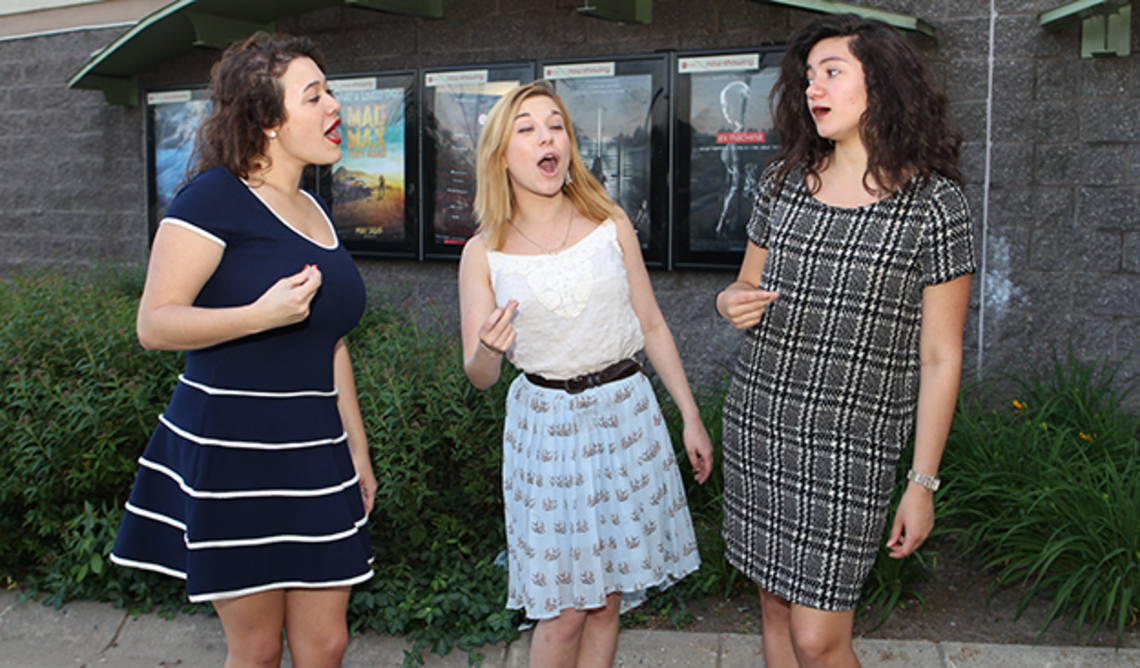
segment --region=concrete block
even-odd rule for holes
[[[1026,335],[1026,348],[1030,353],[1048,355],[1055,351],[1063,353],[1071,347],[1078,357],[1088,359],[1100,357],[1111,353],[1113,347],[1114,329],[1111,317],[1099,316],[1059,315],[1046,313],[1035,313],[1027,316]]]
[[[1077,214],[1076,224],[1082,227],[1105,229],[1130,230],[1140,230],[1140,188],[1131,187],[1125,188],[1099,188],[1085,187],[1077,190]]]
[[[1122,256],[1122,267],[1123,271],[1131,273],[1140,273],[1140,232],[1128,232],[1123,235]]]
[[[406,651],[410,651],[414,645],[403,637],[375,633],[370,631],[352,638],[343,662],[346,667],[365,666],[402,666]],[[424,668],[466,668],[469,664],[468,653],[455,648],[445,656],[440,656],[427,649],[422,651]],[[504,645],[494,645],[480,648],[476,652],[484,655],[482,666],[487,668],[496,668],[504,665],[508,648]]]
[[[1111,352],[1111,360],[1123,360],[1127,357],[1133,364],[1137,362],[1135,353],[1140,347],[1140,319],[1133,319],[1117,319],[1115,326],[1114,346]],[[1132,371],[1137,370],[1133,367]]]
[[[1069,186],[1080,179],[1080,173],[1078,160],[1079,154],[1079,146],[1075,144],[1038,144],[1036,151],[1035,173],[1034,184],[1039,185],[1048,185],[1060,187]]]
[[[1018,15],[999,16],[996,21],[994,54],[999,58],[1020,58],[1030,56],[1037,58],[1060,56],[1071,56],[1074,50],[1065,48],[1065,42],[1047,31],[1041,29],[1038,19],[1034,14],[1016,14]],[[980,38],[989,39],[989,19],[988,14],[983,20],[987,23],[980,31]]]
[[[1128,59],[1118,58],[1077,59],[1077,79],[1079,83],[1078,91],[1081,98],[1123,98],[1128,96],[1131,86],[1131,68]]]
[[[1014,289],[1011,294],[1010,307],[1027,311],[1050,312],[1056,314],[1073,313],[1073,303],[1080,303],[1080,298],[1074,298],[1073,278],[1072,274],[1061,272],[1023,271],[1013,271],[1010,276],[1010,282]]]
[[[1122,650],[1118,653],[1108,648],[1070,648],[1032,647],[1013,645],[982,645],[945,642],[943,646],[948,664],[960,668],[1021,668],[1027,666],[1036,666],[1052,668],[1140,668],[1140,650]]]
[[[856,654],[864,668],[941,668],[943,664],[937,644],[930,642],[901,642],[886,640],[857,639],[854,643]]]
[[[1036,60],[1036,73],[1035,92],[1037,100],[1071,100],[1077,97],[1080,83],[1077,77],[1078,61],[1071,56]]]
[[[967,142],[981,142],[985,140],[986,134],[986,104],[981,101],[970,101],[958,102],[952,101],[951,106],[952,117],[963,136],[963,140]]]
[[[1078,115],[1080,131],[1080,140],[1086,142],[1136,142],[1140,137],[1140,119],[1136,115],[1135,100],[1115,100],[1107,99],[1089,100],[1080,101]]]
[[[718,664],[719,643],[717,634],[707,633],[691,633],[676,631],[656,631],[626,630],[619,635],[616,658],[613,664],[615,668],[623,668],[635,666],[653,666],[657,668],[715,668]]]
[[[1140,317],[1140,300],[1135,299],[1140,290],[1140,276],[1133,274],[1078,273],[1073,276],[1073,305],[1072,312],[1078,314],[1113,316]]]
[[[951,60],[973,58],[986,58],[989,52],[989,17],[976,17],[970,18],[952,18],[939,22],[938,28],[939,52],[941,56]],[[1009,55],[1025,56],[1023,52]]]
[[[762,639],[761,635],[747,634],[737,634],[725,633],[720,636],[721,645],[720,656],[720,668],[755,668],[764,664],[763,656]]]
[[[1081,184],[1103,186],[1122,185],[1126,183],[1129,152],[1129,144],[1117,143],[1119,144],[1084,144],[1079,147],[1079,171]]]
[[[999,60],[995,62],[994,71],[994,98],[1000,100],[1012,100],[1025,101],[1033,99],[1034,91],[1034,79],[1035,61],[1031,59],[1019,58],[1013,59]],[[977,84],[982,95],[986,95],[987,73],[984,69]]]
[[[997,0],[996,5],[996,9],[999,15],[1028,14],[1035,15],[1038,10],[1038,4],[1036,0]]]
[[[1027,143],[1000,143],[993,146],[991,152],[991,185],[995,188],[1010,188],[1020,186],[1031,186],[1033,181],[1034,145]]]
[[[1071,104],[1059,101],[1044,101],[1027,103],[1015,100],[1003,100],[994,103],[993,126],[993,138],[995,142],[1016,143],[1033,142],[1055,144],[1077,141],[1078,130],[1075,126],[1076,114]]]
[[[101,651],[110,646],[126,616],[124,611],[114,609],[107,605],[90,602],[74,602],[58,610],[44,606],[38,601],[16,602],[16,593],[11,591],[0,592],[0,658],[0,668],[58,668],[62,666],[98,665],[95,659]]]
[[[1031,269],[1047,271],[1059,271],[1115,272],[1119,270],[1121,258],[1120,253],[1122,238],[1120,233],[1085,229],[1041,229],[1032,231],[1031,237],[1029,265]]]
[[[94,665],[105,665],[120,668],[150,668],[154,666],[222,666],[226,658],[226,642],[220,621],[216,616],[196,615],[178,615],[172,621],[152,614],[128,616],[114,643],[105,651],[101,653]]]

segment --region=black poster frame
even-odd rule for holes
[[[667,265],[669,232],[669,185],[670,57],[667,53],[541,60],[538,72],[552,84],[566,106],[574,126],[579,152],[616,202],[621,206],[637,230],[645,263],[653,268]],[[614,89],[613,83],[634,77],[650,77],[644,90]],[[620,128],[617,134],[611,129],[615,124]],[[640,160],[635,156],[642,152],[646,153]]]
[[[672,238],[673,268],[735,270],[740,266],[747,243],[746,227],[750,215],[754,191],[761,172],[780,145],[770,114],[769,93],[777,75],[785,47],[781,45],[743,49],[676,52],[673,68],[675,98],[674,143],[673,233]]]
[[[369,257],[418,259],[421,240],[420,201],[418,78],[416,70],[340,74],[329,77],[329,84],[341,105],[342,159],[328,167],[315,167],[320,179],[316,189],[330,206],[333,222],[343,245],[354,256]],[[376,225],[376,217],[394,213],[383,203],[397,193],[402,194],[402,202],[395,203],[403,218],[403,224],[393,226],[403,234],[403,239],[384,239],[384,225]],[[403,140],[402,191],[391,184],[400,182],[400,175],[392,172],[395,167],[388,158],[394,134]],[[391,103],[398,98],[401,102],[403,131],[389,132]]]
[[[208,87],[200,85],[145,90],[145,120],[148,240],[153,241],[154,235],[174,196],[185,182],[186,171],[193,153],[198,127],[207,116],[212,105]],[[181,124],[164,122],[161,112],[173,112],[169,115],[183,116]]]
[[[519,61],[506,63],[424,68],[420,74],[422,122],[422,216],[423,226],[421,259],[458,259],[466,242],[474,232],[476,224],[472,209],[475,190],[475,153],[479,132],[494,101],[513,86],[532,82],[535,77],[535,61]],[[440,142],[445,136],[450,149],[444,150]],[[441,99],[440,92],[449,96]]]

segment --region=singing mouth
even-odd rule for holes
[[[543,155],[538,164],[539,169],[545,176],[550,177],[557,175],[560,162],[559,156],[556,153],[552,152]]]
[[[327,139],[338,146],[342,140],[338,130],[341,121],[338,117],[334,121],[332,126],[324,133]]]

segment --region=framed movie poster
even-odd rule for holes
[[[342,106],[340,112],[341,159],[329,168],[319,168],[321,194],[329,204],[338,234],[347,249],[355,255],[417,258],[419,249],[418,200],[418,174],[416,169],[418,154],[417,129],[415,125],[415,72],[372,74],[329,79],[329,86]]]
[[[769,95],[777,77],[783,50],[782,46],[741,52],[729,52],[677,54],[676,62],[676,93],[674,222],[674,258],[677,268],[738,268],[747,242],[746,227],[751,215],[753,198],[762,171],[779,146],[770,112]]]
[[[213,107],[207,87],[174,90],[148,91],[146,97],[146,108],[148,180],[148,230],[151,240],[175,195],[185,182],[193,153],[198,129]]]
[[[550,81],[565,105],[573,126],[580,154],[591,172],[626,213],[637,231],[647,265],[661,266],[666,263],[669,159],[667,135],[668,119],[668,55],[659,55],[547,61],[540,66],[541,77]]]
[[[477,142],[491,107],[505,92],[534,80],[534,64],[528,62],[490,65],[466,68],[426,69],[422,73],[423,96],[423,154],[424,214],[423,257],[446,258],[460,256],[463,244],[475,233],[476,225],[473,211]]]

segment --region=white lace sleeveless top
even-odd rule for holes
[[[644,347],[644,338],[630,299],[630,291],[615,223],[608,219],[578,243],[554,255],[518,255],[488,250],[487,257],[497,305],[503,308],[511,298],[519,303],[513,322],[517,335],[515,344],[507,354],[509,360],[521,370],[553,379],[563,379],[597,371],[621,359],[631,357]]]

